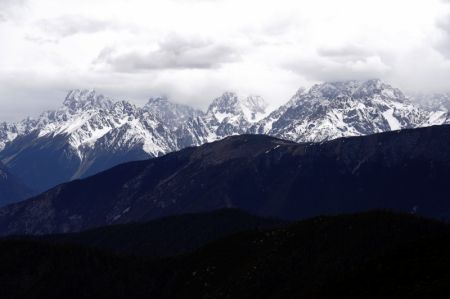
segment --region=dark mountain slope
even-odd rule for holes
[[[32,195],[32,193],[28,187],[24,184],[16,177],[15,177],[5,165],[0,162],[0,207],[9,204],[22,200],[23,200]]]
[[[174,214],[208,211],[228,207],[234,207],[260,215],[289,219],[299,219],[322,214],[333,214],[383,208],[416,213],[446,220],[450,214],[450,201],[448,197],[448,181],[450,177],[450,125],[425,128],[385,133],[361,137],[346,138],[323,143],[310,143],[298,144],[265,136],[249,135],[231,137],[195,148],[190,148],[158,158],[146,161],[124,164],[89,178],[64,184],[25,202],[0,209],[0,233],[6,234],[27,233],[37,234],[74,231],[110,224],[143,221]]]
[[[0,261],[2,265],[0,272],[1,287],[0,292],[0,298],[134,298],[146,298],[145,294],[150,293],[154,287],[154,283],[158,275],[152,271],[148,262],[128,257],[122,257],[96,250],[70,245],[52,244],[38,241],[16,240],[0,241]]]
[[[71,180],[72,174],[77,171],[80,163],[80,158],[70,150],[70,146],[66,137],[62,135],[53,137],[54,136],[42,137],[37,142],[38,132],[34,132],[25,136],[19,136],[14,142],[10,144],[0,153],[0,157],[14,174],[22,180],[34,190],[46,190],[58,184]]]
[[[89,246],[121,253],[126,253],[155,258],[156,257],[172,256],[194,250],[207,243],[241,231],[275,227],[287,223],[282,221],[254,216],[235,209],[226,209],[207,213],[179,215],[155,220],[145,223],[133,223],[109,226],[99,228],[76,233],[56,235],[50,235],[39,237],[39,239],[59,243],[69,243]]]
[[[282,228],[261,231],[245,232],[214,242],[192,254],[158,261],[151,261],[141,258],[113,255],[81,247],[34,241],[0,241],[0,278],[2,282],[1,298],[228,298],[448,298],[450,294],[450,259],[448,255],[450,248],[450,230],[448,225],[408,215],[399,215],[381,212],[372,212],[363,214],[332,217],[319,217]]]
[[[449,227],[440,223],[405,215],[399,215],[381,212],[372,212],[357,215],[330,217],[319,217],[283,228],[267,231],[243,233],[212,243],[196,253],[176,263],[186,271],[177,280],[183,287],[177,287],[176,297],[185,293],[204,298],[427,298],[432,294],[434,298],[447,298],[450,294],[450,285],[446,282],[450,276],[450,272],[444,265],[450,265],[450,259],[445,252],[450,249],[450,240]]]

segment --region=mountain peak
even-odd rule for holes
[[[396,101],[403,102],[407,99],[403,92],[396,88],[395,88],[379,79],[373,79],[362,82],[358,89],[352,94],[356,98],[362,98],[369,97],[376,94],[388,99]]]
[[[350,96],[362,85],[362,81],[351,80],[349,81],[343,81],[327,82],[319,84],[313,85],[309,91],[309,94],[322,97],[328,99],[334,99],[339,97]]]
[[[261,96],[255,95],[250,95],[240,101],[242,110],[247,120],[251,122],[255,122],[260,120],[266,116],[267,115],[268,103]]]
[[[217,119],[221,122],[228,116],[234,115],[238,115],[242,113],[239,103],[238,96],[233,92],[225,92],[219,97],[215,98],[211,104],[210,104],[207,112],[215,115]]]
[[[230,107],[236,106],[238,103],[238,98],[236,93],[227,91],[223,93],[220,97],[215,98],[209,107],[208,111],[220,109],[221,110],[226,109]]]
[[[259,112],[264,112],[267,107],[268,107],[268,103],[262,97],[258,95],[251,95],[245,98],[241,101],[244,106],[249,108],[250,109],[255,110]]]
[[[404,94],[399,89],[395,88],[379,79],[372,79],[368,80],[355,80],[343,81],[327,82],[315,85],[309,90],[309,94],[313,96],[330,100],[345,97],[351,97],[357,99],[363,99],[370,98],[376,95],[393,100],[402,102],[407,99]]]
[[[240,115],[244,117],[246,121],[251,122],[255,122],[260,120],[266,115],[266,111],[268,107],[267,103],[261,96],[255,95],[251,95],[245,98],[240,98],[236,93],[232,92],[225,92],[219,97],[214,100],[208,108],[208,112],[216,115],[221,122],[224,118],[220,116],[227,115],[229,116],[234,115]]]
[[[169,102],[168,97],[166,96],[159,96],[155,97],[151,97],[148,101],[146,105],[152,105],[164,103],[164,104]]]
[[[297,97],[302,95],[306,93],[307,91],[308,90],[304,87],[300,87],[294,95],[293,97]]]
[[[152,115],[159,119],[167,126],[172,130],[176,130],[181,124],[185,122],[189,119],[194,117],[200,115],[202,112],[191,107],[183,104],[171,102],[166,96],[151,97],[141,110]]]
[[[70,91],[69,91],[63,103],[63,105],[71,110],[77,110],[86,108],[91,107],[106,108],[110,108],[113,103],[112,101],[101,94],[99,94],[93,89],[75,89]]]

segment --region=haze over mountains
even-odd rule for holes
[[[153,98],[143,107],[138,107],[126,101],[113,101],[91,90],[76,90],[69,92],[60,109],[45,112],[37,118],[28,118],[17,123],[1,123],[0,128],[0,158],[13,174],[33,190],[40,192],[66,181],[86,177],[124,162],[155,157],[191,146],[195,146],[221,139],[228,136],[247,133],[265,134],[297,142],[322,141],[349,136],[358,136],[394,130],[450,123],[446,109],[422,109],[410,102],[401,91],[378,80],[326,83],[313,86],[309,91],[301,89],[286,104],[271,112],[263,99],[257,96],[242,98],[228,91],[212,102],[206,112],[171,102],[166,98]]]

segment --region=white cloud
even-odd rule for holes
[[[81,33],[95,33],[103,31],[110,29],[114,29],[121,28],[114,21],[110,20],[105,20],[89,18],[84,16],[78,15],[65,15],[50,19],[44,19],[40,20],[35,23],[43,32],[43,34],[47,34],[58,38],[62,38]]]
[[[373,55],[362,57],[347,57],[347,55],[330,58],[326,57],[327,58],[320,57],[315,59],[301,60],[299,59],[286,65],[288,68],[309,79],[317,81],[339,81],[357,79],[365,80],[369,79],[386,77],[385,75],[389,72],[391,68],[383,62],[379,56]]]
[[[450,14],[448,14],[437,22],[437,26],[441,31],[441,35],[437,42],[436,43],[436,49],[441,53],[448,59],[450,59]]]
[[[110,0],[106,5],[104,0],[79,1],[70,0],[0,0],[0,41],[2,48],[0,59],[0,119],[17,119],[46,107],[56,106],[61,102],[65,91],[72,88],[96,88],[112,97],[127,97],[139,104],[153,94],[166,94],[180,101],[203,107],[215,96],[228,89],[246,94],[251,93],[261,94],[275,105],[284,102],[301,86],[327,80],[360,79],[379,77],[406,89],[435,90],[450,90],[448,79],[450,75],[450,27],[448,21],[450,13],[450,1],[432,0],[315,0]]]

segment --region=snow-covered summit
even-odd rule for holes
[[[106,97],[101,94],[98,94],[95,90],[91,89],[92,90],[85,89],[79,90],[81,89],[76,89],[68,92],[68,93],[63,103],[63,106],[68,108],[73,111],[78,111],[82,109],[97,108],[106,109],[110,109],[113,104],[113,101]]]
[[[241,99],[235,92],[225,92],[223,95],[213,100],[208,109],[207,113],[213,114],[220,123],[227,118],[241,118],[250,123],[258,121],[265,117],[267,114],[268,103],[261,97],[256,95],[252,95]]]
[[[410,96],[412,101],[424,109],[431,111],[441,110],[450,111],[450,93],[444,93],[415,93]]]
[[[308,92],[312,96],[317,99],[337,100],[344,99],[349,97],[362,100],[369,99],[377,95],[383,98],[395,101],[405,101],[407,98],[400,90],[389,85],[378,79],[371,79],[373,80],[361,81],[354,80],[335,82],[328,82],[314,85]]]
[[[241,114],[241,110],[239,100],[237,94],[233,92],[225,92],[219,97],[215,98],[208,108],[207,113],[215,115],[218,121],[221,122],[227,117],[234,116]]]
[[[364,135],[393,130],[418,127],[430,124],[431,114],[413,105],[401,91],[379,80],[363,81],[329,82],[312,86],[307,92],[299,92],[286,104],[252,127],[251,131],[255,133],[262,133],[296,141],[320,141],[333,139],[341,137]],[[439,124],[442,120],[434,116],[434,124]]]
[[[269,105],[268,104],[261,96],[255,95],[250,95],[242,100],[241,103],[241,107],[244,114],[246,118],[249,122],[255,122],[259,121],[264,118],[267,114]]]
[[[190,118],[192,118],[201,115],[202,113],[201,111],[185,105],[171,102],[166,96],[158,97],[150,98],[148,102],[143,106],[142,111],[150,113],[156,116],[160,119],[169,127],[174,130]]]
[[[240,97],[234,92],[225,92],[219,97],[215,98],[209,106],[206,112],[195,116],[182,123],[176,132],[179,146],[182,147],[202,144],[206,142],[210,142],[221,139],[228,136],[247,133],[252,124],[263,118],[267,113],[267,104],[260,96],[252,96],[244,98]]]

